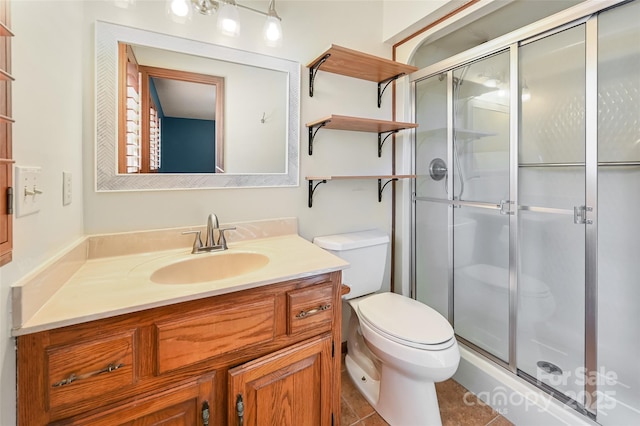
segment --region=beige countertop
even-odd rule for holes
[[[89,258],[42,305],[35,313],[13,329],[13,336],[22,335],[137,311],[247,289],[279,282],[348,268],[348,263],[295,234],[272,236],[229,243],[228,251],[197,254],[191,254],[191,248],[183,248],[107,257]],[[250,252],[263,254],[269,258],[269,262],[259,269],[234,277],[194,284],[158,284],[151,281],[150,277],[153,272],[166,264],[197,256],[213,256],[236,252]]]

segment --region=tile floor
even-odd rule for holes
[[[484,404],[472,395],[465,396],[467,389],[451,379],[444,382],[436,384],[441,417],[443,426],[505,426],[512,425],[512,423],[488,406]],[[389,425],[373,409],[355,387],[344,367],[343,361],[342,375],[341,420],[341,426],[385,426]],[[428,425],[416,424],[411,426],[426,426]],[[473,404],[467,403],[473,400]]]

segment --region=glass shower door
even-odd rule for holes
[[[450,245],[447,233],[449,208],[447,159],[448,152],[447,141],[447,98],[448,94],[447,75],[443,73],[417,82],[415,90],[416,121],[419,125],[416,131],[415,164],[416,179],[415,184],[416,201],[414,215],[415,224],[414,245],[414,272],[415,298],[441,313],[445,318],[449,318],[449,259]]]
[[[453,131],[451,159],[453,166],[453,274],[453,286],[454,328],[458,336],[482,349],[505,363],[509,362],[510,289],[509,258],[509,177],[510,116],[509,111],[509,52],[505,51],[465,65],[453,70]]]
[[[510,322],[509,299],[510,278],[509,269],[509,145],[510,141],[509,86],[509,52],[505,51],[449,71],[417,81],[415,89],[416,133],[415,166],[416,174],[414,224],[414,270],[415,298],[437,310],[452,322],[458,336],[505,362],[509,363],[509,326]]]
[[[518,170],[519,240],[517,347],[517,366],[519,371],[581,403],[584,394],[585,338],[585,272],[586,228],[592,217],[586,202],[585,111],[586,60],[585,47],[585,23],[523,45],[519,52],[520,85],[522,93]]]

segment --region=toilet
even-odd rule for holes
[[[351,315],[347,335],[347,354],[345,360],[346,368],[355,386],[378,413],[392,426],[428,426],[441,424],[435,383],[449,379],[456,372],[460,358],[459,350],[453,329],[446,319],[435,310],[413,299],[390,292],[375,293],[381,289],[385,268],[389,236],[378,229],[358,232],[315,237],[313,243],[350,262],[350,268],[343,270],[343,283],[352,289],[346,297],[351,308]]]

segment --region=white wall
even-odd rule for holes
[[[82,84],[83,72],[82,41],[82,9],[76,2],[28,1],[12,1],[12,27],[16,35],[12,40],[13,56],[12,70],[17,79],[13,84],[13,115],[17,122],[13,126],[13,154],[17,166],[41,166],[41,212],[29,216],[14,218],[14,241],[13,262],[0,269],[0,297],[2,306],[0,317],[0,425],[13,425],[15,416],[15,361],[14,342],[10,336],[11,318],[10,285],[74,240],[83,234],[82,151],[83,92]],[[73,178],[73,203],[67,206],[62,205],[62,171],[71,171]]]
[[[318,189],[312,210],[307,207],[307,186],[303,176],[317,174],[377,173],[390,171],[389,153],[382,159],[376,158],[376,134],[322,130],[317,135],[313,156],[306,155],[307,133],[303,124],[332,113],[387,119],[391,117],[390,94],[381,110],[376,107],[376,84],[322,72],[317,75],[314,98],[309,98],[307,65],[333,43],[390,58],[391,48],[381,42],[381,2],[372,1],[364,8],[362,2],[304,1],[281,1],[276,5],[283,20],[284,42],[281,48],[269,48],[263,45],[261,35],[263,17],[241,9],[242,33],[238,39],[230,39],[217,33],[214,19],[196,14],[189,25],[176,24],[164,16],[164,2],[138,2],[135,9],[127,11],[116,8],[108,2],[92,2],[85,4],[84,39],[84,76],[93,74],[93,23],[97,19],[282,57],[300,62],[302,73],[300,140],[300,186],[292,188],[245,189],[102,193],[94,192],[93,166],[85,168],[85,229],[87,233],[109,232],[203,224],[209,212],[215,212],[222,222],[292,216],[300,218],[300,234],[307,238],[320,234],[372,227],[388,228],[390,212],[387,196],[380,204],[377,200],[377,185],[376,181],[329,182]],[[93,165],[94,124],[89,120],[84,120],[84,163]],[[93,81],[85,80],[85,117],[93,117]],[[265,9],[265,2],[255,2],[255,7]],[[366,23],[354,31],[353,22]]]
[[[243,34],[236,40],[216,34],[214,19],[197,15],[189,25],[179,25],[165,18],[163,0],[139,1],[133,10],[118,9],[109,1],[87,1],[83,2],[14,0],[13,5],[13,27],[17,35],[14,39],[13,70],[18,79],[14,85],[14,155],[17,165],[42,166],[43,193],[40,213],[14,220],[14,261],[0,270],[0,294],[3,308],[0,317],[0,425],[15,424],[15,362],[14,343],[10,336],[11,320],[10,286],[34,268],[86,233],[112,232],[203,224],[209,212],[216,212],[222,222],[294,216],[299,218],[300,234],[304,237],[377,227],[390,232],[390,189],[386,190],[381,203],[377,201],[377,181],[328,182],[317,190],[312,210],[307,207],[307,175],[346,174],[373,174],[390,172],[390,144],[385,144],[383,158],[377,158],[376,134],[322,130],[316,137],[313,156],[307,156],[307,131],[303,124],[330,114],[338,114],[391,119],[391,92],[386,93],[383,108],[376,108],[376,84],[321,72],[317,75],[314,98],[309,98],[307,64],[333,43],[387,58],[391,57],[391,46],[382,43],[382,1],[277,1],[278,12],[283,19],[284,41],[281,48],[263,47],[261,35],[263,17],[240,9]],[[300,151],[301,186],[292,188],[236,189],[108,193],[94,193],[94,23],[97,19],[282,57],[300,62],[302,73]],[[62,207],[62,170],[73,172],[73,204]],[[242,3],[266,10],[267,1]]]

